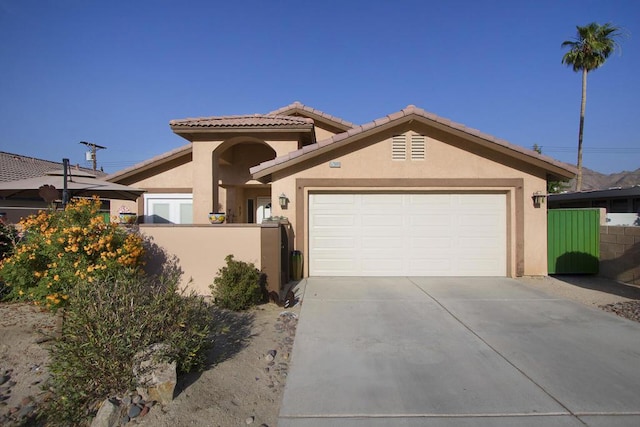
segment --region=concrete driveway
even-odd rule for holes
[[[515,280],[499,278],[346,278],[308,278],[279,420],[279,427],[370,426],[582,426],[611,427],[640,425],[640,324],[564,299],[551,296]]]

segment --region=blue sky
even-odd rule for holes
[[[86,166],[84,140],[108,147],[98,152],[98,164],[110,173],[188,143],[170,131],[168,120],[199,116],[265,113],[297,101],[360,125],[411,104],[527,148],[539,144],[545,154],[575,164],[580,100],[580,75],[561,64],[561,42],[574,36],[576,25],[611,22],[626,29],[622,52],[589,75],[585,137],[585,166],[603,173],[640,169],[640,139],[637,129],[640,107],[640,2],[635,0],[433,1],[273,1],[57,0],[0,0],[0,151],[59,161],[64,157]]]

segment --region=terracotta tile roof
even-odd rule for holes
[[[284,169],[288,162],[300,161],[328,151],[352,140],[360,139],[387,126],[392,126],[412,118],[425,119],[425,121],[445,127],[450,131],[458,131],[469,136],[478,138],[489,143],[488,145],[507,152],[518,153],[546,164],[553,169],[567,176],[577,173],[575,167],[536,152],[508,142],[464,125],[428,112],[413,105],[410,105],[399,111],[336,135],[332,137],[307,146],[251,168],[249,172],[259,179],[273,172],[265,170],[275,167],[279,170]]]
[[[297,101],[296,101],[291,104],[269,113],[267,115],[278,115],[301,114],[308,114],[313,116],[317,116],[327,121],[332,122],[336,125],[345,129],[348,129],[356,127],[356,125],[340,118],[333,116],[311,107],[305,105]]]
[[[43,176],[54,170],[63,170],[62,162],[56,162],[5,152],[0,152],[0,182],[4,182],[13,181]],[[105,176],[106,174],[102,172],[76,166],[72,167],[92,174],[96,176]]]
[[[216,116],[210,117],[190,118],[170,121],[171,128],[296,128],[307,129],[313,126],[313,120],[308,118],[300,117],[276,115],[264,115],[257,114],[253,115]]]

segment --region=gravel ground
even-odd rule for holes
[[[559,275],[546,277],[532,277],[518,278],[521,282],[551,294],[576,301],[586,305],[599,308],[603,310],[634,321],[640,322],[640,287],[601,277],[588,275]]]
[[[275,427],[288,371],[289,359],[295,333],[300,304],[287,311],[270,303],[245,313],[219,313],[216,323],[219,327],[215,337],[215,345],[210,356],[212,367],[204,372],[182,377],[178,383],[175,401],[165,407],[154,407],[148,415],[132,424],[159,427],[180,427],[189,425],[228,426],[250,424]],[[20,423],[13,424],[11,420],[19,418],[21,412],[27,411],[29,415],[37,411],[37,403],[47,397],[40,387],[46,382],[48,355],[47,350],[55,325],[55,317],[27,304],[0,304],[0,383],[0,425],[25,425]],[[640,322],[640,287],[595,276],[557,276],[553,277],[527,277],[518,279],[522,284],[545,292],[551,295],[566,298]]]

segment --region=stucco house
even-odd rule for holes
[[[518,276],[547,274],[546,243],[546,205],[544,201],[547,180],[571,179],[576,169],[569,165],[411,106],[359,126],[297,102],[266,114],[193,118],[170,121],[171,130],[190,142],[186,145],[109,176],[107,180],[147,190],[134,207],[147,223],[209,224],[209,212],[225,212],[226,223],[207,227],[229,227],[233,225],[259,223],[267,217],[286,217],[291,225],[293,248],[302,252],[304,259],[304,275],[319,276]]]

